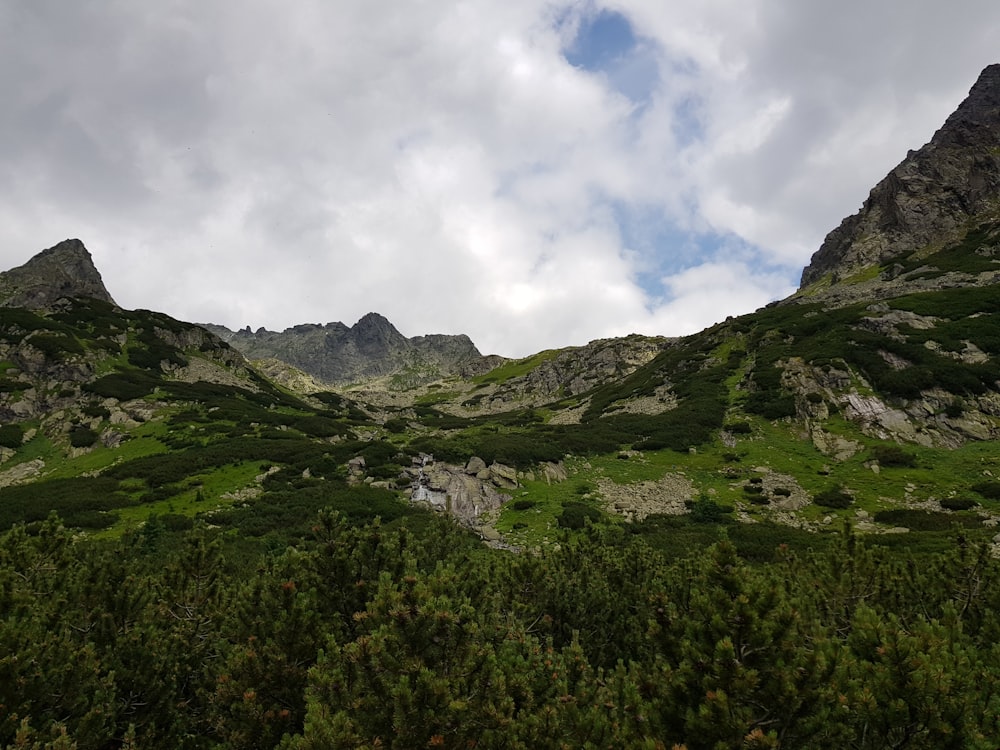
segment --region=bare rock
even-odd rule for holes
[[[1000,191],[1000,152],[995,148],[1000,139],[1000,65],[991,65],[984,70],[966,98],[924,147],[911,153],[875,187],[858,213],[844,220],[838,228],[831,231],[802,274],[802,286],[810,285],[831,273],[835,278],[845,278],[871,266],[888,265],[895,259],[932,244],[959,238],[970,220],[995,206],[996,196]]]
[[[667,514],[676,515],[688,512],[685,502],[694,498],[695,492],[694,485],[683,473],[666,473],[659,481],[646,481],[630,484],[619,484],[607,479],[597,479],[598,489],[608,511],[620,514],[630,521],[639,521],[652,514]]]
[[[41,473],[45,466],[45,462],[41,459],[35,459],[30,461],[16,465],[0,473],[0,487],[5,487],[23,483],[37,478]]]
[[[566,480],[568,476],[566,469],[562,462],[556,463],[547,462],[541,466],[541,473],[542,477],[547,484],[558,483]]]
[[[128,438],[127,434],[109,429],[100,434],[100,441],[103,446],[109,448],[117,448]]]
[[[490,481],[498,487],[512,489],[519,486],[516,470],[508,466],[497,463],[492,463],[489,468]]]
[[[857,453],[861,447],[859,443],[825,431],[819,428],[814,428],[811,434],[813,444],[820,452],[838,462],[846,461]]]
[[[107,290],[89,252],[79,239],[68,239],[37,254],[23,265],[0,274],[0,306],[39,309],[49,307],[61,298],[88,297],[115,304]]]
[[[424,468],[417,485],[411,493],[411,501],[427,503],[435,508],[449,513],[467,525],[477,525],[482,515],[498,509],[504,502],[510,499],[510,495],[502,493],[492,484],[467,473],[464,467],[456,467],[441,463],[436,463]]]
[[[466,473],[473,475],[477,475],[488,468],[486,464],[481,458],[475,456],[470,458],[465,468]]]

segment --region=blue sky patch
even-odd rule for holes
[[[613,88],[637,104],[647,100],[659,82],[659,64],[654,43],[636,35],[630,22],[623,14],[606,9],[596,12],[586,13],[580,17],[576,35],[572,42],[563,52],[564,58],[573,66],[594,74],[604,75]]]
[[[581,20],[577,35],[570,47],[564,51],[565,58],[571,65],[593,72],[605,71],[623,57],[629,54],[636,45],[637,41],[630,23],[626,17],[619,13],[602,9],[597,15],[584,16]]]

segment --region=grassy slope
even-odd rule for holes
[[[67,394],[50,414],[20,425],[21,431],[36,430],[2,465],[3,472],[29,462],[42,466],[36,481],[0,489],[0,518],[5,526],[18,520],[36,520],[55,510],[70,524],[113,536],[153,514],[193,515],[233,507],[233,494],[252,489],[261,497],[241,500],[227,518],[238,524],[256,502],[266,507],[269,498],[300,488],[314,505],[335,505],[342,500],[357,511],[358,492],[346,486],[341,465],[354,454],[363,452],[376,470],[391,462],[396,449],[376,443],[354,445],[352,429],[370,420],[351,403],[334,394],[318,394],[319,409],[250,372],[233,372],[243,386],[183,382],[173,377],[173,369],[199,357],[216,361],[227,356],[224,344],[205,338],[200,329],[148,311],[121,311],[99,303],[80,302],[71,310],[45,316],[12,309],[0,309],[0,340],[14,348],[2,367],[4,374],[21,370],[16,361],[26,344],[44,347],[52,368],[27,384],[13,380],[4,384],[7,399],[14,403],[30,388],[49,381],[51,372],[93,372],[89,379],[58,387]],[[88,425],[95,437],[110,430],[123,436],[119,445],[110,449],[98,441],[89,447],[73,448],[68,435],[74,425]],[[396,515],[408,509],[384,490],[361,493],[385,515]],[[258,483],[255,479],[271,466],[285,469],[285,476]],[[154,416],[111,423],[112,410]],[[193,341],[190,348],[178,349],[169,340]]]
[[[602,511],[598,479],[628,486],[679,471],[691,482],[695,492],[765,523],[773,515],[767,507],[752,504],[744,486],[769,471],[788,475],[811,496],[838,485],[855,497],[851,508],[836,510],[809,505],[797,513],[798,520],[818,526],[826,516],[852,518],[901,505],[952,497],[973,497],[970,487],[999,470],[988,443],[969,443],[956,450],[907,446],[916,466],[872,471],[869,460],[882,441],[869,437],[834,410],[822,428],[860,444],[860,452],[837,464],[814,447],[795,412],[797,395],[784,389],[782,366],[792,356],[819,367],[831,363],[850,372],[854,389],[877,395],[892,403],[919,393],[927,384],[946,384],[960,400],[994,390],[999,354],[997,288],[971,288],[913,295],[890,301],[892,307],[940,319],[932,331],[901,328],[898,335],[877,334],[862,325],[869,312],[865,304],[829,311],[815,305],[773,307],[722,324],[679,342],[623,380],[599,387],[569,403],[466,419],[442,413],[434,407],[467,397],[467,385],[497,383],[523,375],[560,353],[552,350],[509,363],[465,384],[428,387],[410,409],[400,409],[396,426],[420,422],[419,430],[386,431],[347,401],[328,393],[319,410],[259,378],[246,389],[174,382],[157,362],[209,355],[204,352],[171,350],[155,338],[156,327],[183,333],[186,325],[151,312],[117,313],[103,307],[84,310],[78,321],[68,312],[49,319],[14,313],[6,339],[35,335],[49,348],[56,338],[69,350],[93,353],[95,374],[105,376],[90,405],[122,388],[158,409],[157,417],[127,431],[129,439],[114,449],[98,447],[72,458],[64,437],[43,430],[2,467],[37,459],[45,461],[45,480],[78,480],[100,472],[117,482],[115,508],[103,508],[114,534],[154,512],[191,515],[232,505],[228,494],[247,487],[269,466],[284,467],[276,480],[264,482],[264,497],[290,502],[288,492],[300,492],[310,503],[339,502],[358,508],[344,480],[343,464],[353,455],[364,455],[373,475],[390,481],[413,452],[426,451],[458,463],[475,454],[530,470],[539,461],[568,459],[569,481],[555,484],[526,479],[502,514],[496,525],[516,542],[533,545],[558,538],[558,520],[567,505],[580,504]],[[992,263],[968,243],[943,249],[907,266],[906,272],[925,274],[929,268],[980,270]],[[954,357],[970,340],[991,357],[983,365],[965,366]],[[589,403],[580,425],[554,424],[553,416],[577,403]],[[677,399],[676,408],[633,411],[629,404],[654,401],[665,388]],[[387,492],[365,500],[392,515],[403,507]],[[877,353],[882,348],[913,365],[899,372]],[[734,434],[735,445],[723,445],[719,430],[729,423],[746,426]],[[979,228],[973,240],[994,239],[995,227]],[[193,462],[183,477],[177,475],[177,457]],[[1000,511],[995,502],[975,496],[985,511]],[[353,443],[354,430],[363,432],[371,442]],[[14,368],[11,362],[0,362],[0,375]],[[45,483],[41,483],[38,502],[45,503]]]

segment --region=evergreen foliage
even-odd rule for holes
[[[70,444],[76,448],[93,446],[98,438],[98,434],[92,429],[83,425],[76,425],[69,431],[69,436]]]
[[[988,748],[1000,737],[1000,563],[991,556],[976,500],[956,496],[940,500],[941,510],[885,509],[871,483],[898,486],[942,464],[932,448],[874,443],[837,415],[824,425],[869,450],[823,470],[819,453],[774,452],[776,473],[800,457],[809,471],[791,472],[807,492],[836,480],[857,489],[857,502],[879,522],[912,530],[860,539],[849,528],[812,533],[767,522],[766,504],[794,493],[760,477],[761,443],[790,430],[764,420],[827,420],[846,390],[892,402],[947,391],[928,399],[948,420],[982,410],[1000,386],[1000,297],[995,286],[919,293],[873,306],[776,305],[673,342],[630,374],[552,403],[493,414],[451,415],[448,404],[478,407],[486,396],[430,389],[410,407],[360,407],[337,393],[292,396],[252,371],[238,373],[244,387],[174,378],[190,357],[218,356],[227,346],[159,313],[79,299],[44,314],[0,308],[0,343],[33,347],[65,371],[87,356],[86,377],[37,389],[69,417],[0,425],[0,446],[18,451],[10,466],[46,464],[39,481],[0,488],[0,529],[0,567],[0,748],[242,748],[420,747],[491,748]],[[576,455],[588,468],[567,487],[531,487],[510,507],[552,531],[544,546],[526,555],[499,551],[381,487],[412,481],[401,469],[419,452],[459,466],[473,456],[526,471]],[[685,514],[611,525],[592,494],[605,482],[643,482],[666,471],[685,473],[701,493]],[[952,271],[975,273],[996,267],[981,246],[997,237],[990,223],[971,229],[964,240],[902,267],[911,278]],[[956,494],[970,484],[988,509],[1000,494],[980,452],[926,496]],[[0,363],[3,408],[29,386],[31,355]],[[559,353],[545,352],[476,378],[481,388],[522,376]],[[843,510],[855,500],[840,484],[814,494],[815,505]],[[368,484],[348,482],[346,462],[363,457]],[[90,447],[106,429],[109,446],[65,455],[66,424],[71,446]],[[934,319],[932,326],[910,327],[900,310]],[[759,523],[733,523],[732,502]],[[127,518],[96,541],[79,531],[104,529]],[[554,417],[577,406],[580,424]],[[889,469],[873,480],[865,459]],[[826,514],[806,507],[800,518]]]
[[[557,520],[558,525],[562,528],[571,529],[584,529],[588,521],[595,522],[601,518],[601,512],[592,506],[585,503],[573,501],[564,504],[563,509]]]
[[[971,498],[944,498],[939,501],[939,503],[943,509],[955,511],[969,510],[977,506],[978,502]]]
[[[424,515],[407,525],[351,524],[339,513],[322,511],[295,546],[264,551],[243,539],[198,528],[178,532],[154,515],[140,531],[107,543],[81,541],[52,516],[33,530],[17,525],[0,540],[0,747],[68,748],[599,747],[778,748],[988,748],[1000,731],[1000,656],[994,645],[1000,633],[993,613],[1000,602],[1000,560],[958,537],[947,553],[916,558],[867,545],[846,528],[836,543],[800,556],[779,545],[767,565],[749,565],[727,539],[678,561],[653,550],[636,535],[610,536],[595,528],[542,555],[514,555],[484,548],[444,519]]]
[[[871,453],[872,458],[884,467],[898,467],[915,468],[917,465],[917,459],[915,455],[897,445],[880,445],[872,448]]]
[[[820,506],[836,509],[843,509],[849,507],[854,501],[852,496],[839,486],[834,486],[820,492],[815,495],[813,499],[814,503]]]
[[[23,429],[21,425],[17,424],[5,424],[0,426],[0,447],[4,447],[12,449],[17,449],[21,445],[23,437]]]

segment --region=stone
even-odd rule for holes
[[[470,526],[477,525],[484,514],[497,510],[503,503],[510,499],[510,495],[502,493],[490,482],[481,480],[467,473],[464,467],[455,467],[441,462],[425,468],[416,486],[411,493],[411,501],[425,503],[436,509],[450,513],[463,523]]]
[[[859,443],[827,432],[818,427],[812,430],[811,436],[814,446],[822,453],[838,462],[846,461],[857,453],[861,447]]]
[[[68,239],[37,254],[21,266],[0,273],[0,307],[22,307],[30,309],[45,309],[61,299],[77,297],[89,297],[116,304],[107,290],[90,254],[79,239]]]
[[[620,484],[604,478],[597,479],[598,491],[608,512],[616,512],[630,521],[640,521],[652,514],[680,515],[689,512],[685,502],[695,498],[696,492],[693,483],[682,473],[667,472],[659,481],[645,481],[627,484]]]
[[[473,475],[476,475],[487,468],[485,461],[475,455],[474,457],[470,458],[465,468],[466,473]]]
[[[504,488],[515,488],[519,486],[516,470],[505,465],[494,462],[489,468],[490,479],[496,486]]]
[[[994,208],[996,197],[1000,192],[1000,152],[995,148],[1000,139],[1000,64],[985,68],[967,97],[925,146],[909,155],[874,187],[858,213],[846,219],[829,234],[802,274],[802,287],[809,286],[832,272],[842,279],[866,268],[888,264],[921,248],[961,237],[971,219]]]
[[[15,465],[9,469],[0,473],[0,487],[6,487],[32,480],[38,477],[45,467],[45,462],[41,459],[33,459],[33,460]]]
[[[128,438],[127,434],[113,430],[108,429],[100,434],[100,441],[102,445],[108,448],[117,448]]]
[[[360,456],[356,456],[348,461],[347,466],[348,467],[349,481],[356,482],[365,475],[366,463],[364,457]]]
[[[542,477],[547,484],[558,483],[566,480],[568,476],[566,469],[562,462],[556,463],[547,462],[541,466]]]
[[[466,335],[431,334],[409,338],[404,336],[382,315],[372,312],[365,315],[350,327],[341,322],[300,324],[278,332],[261,328],[252,333],[248,328],[232,331],[224,326],[207,323],[202,326],[252,360],[279,360],[306,374],[320,384],[343,385],[382,379],[391,388],[404,389],[466,372],[485,372],[506,361],[498,357],[484,357]]]

